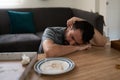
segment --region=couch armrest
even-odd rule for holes
[[[78,9],[72,8],[73,14],[75,17],[79,17],[85,19],[89,22],[102,34],[103,34],[103,29],[104,21],[104,17],[103,16],[96,13],[86,11]]]

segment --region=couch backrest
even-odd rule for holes
[[[26,8],[10,9],[0,9],[0,34],[8,34],[10,30],[10,22],[9,17],[7,11],[10,10],[18,11],[29,12],[33,12],[35,27],[37,32],[43,31],[46,27],[61,26],[66,26],[66,21],[70,18],[74,16],[75,16],[86,19],[87,20],[92,24],[102,33],[103,33],[103,27],[104,21],[103,16],[98,14],[86,11],[85,11],[78,9],[63,7],[50,7],[48,8]]]
[[[35,25],[36,30],[37,32],[42,31],[47,27],[50,26],[48,27],[53,26],[66,26],[66,23],[67,19],[71,18],[73,15],[72,10],[69,8],[55,7],[57,8],[22,8],[18,9],[20,8],[16,9],[0,9],[0,34],[5,34],[9,33],[10,29],[10,22],[9,17],[7,11],[9,10],[20,11],[29,12],[33,12],[34,19]]]
[[[43,8],[39,9],[35,9],[38,11],[35,11],[39,13],[35,13],[35,19],[40,19],[36,21],[36,26],[38,27],[36,27],[38,31],[42,30],[43,31],[46,27],[57,26],[66,26],[66,21],[73,16],[72,10],[69,8]]]
[[[9,19],[8,15],[6,11],[7,10],[1,9],[0,10],[0,34],[4,34],[8,33],[10,28],[9,27],[10,22]]]

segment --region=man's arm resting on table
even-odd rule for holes
[[[98,30],[94,29],[95,35],[94,33],[93,39],[89,42],[93,45],[98,46],[105,46],[105,45],[107,41],[106,37],[101,34]]]
[[[90,45],[78,46],[62,45],[59,45],[54,43],[52,40],[48,39],[44,41],[43,42],[43,48],[44,52],[46,55],[46,57],[51,57],[62,56],[68,54],[69,54],[76,51],[83,50],[90,48]]]

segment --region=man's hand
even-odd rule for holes
[[[78,46],[77,45],[78,50],[86,50],[92,47],[91,44],[86,44]]]
[[[69,27],[74,26],[72,25],[76,22],[74,21],[80,21],[84,20],[84,19],[76,17],[73,17],[67,20],[67,27]]]

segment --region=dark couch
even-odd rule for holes
[[[7,52],[26,51],[38,51],[39,46],[41,41],[41,37],[43,32],[46,27],[61,26],[66,26],[66,21],[70,18],[74,16],[75,16],[86,19],[87,20],[92,24],[102,33],[103,33],[103,27],[104,23],[103,16],[99,15],[100,14],[85,11],[77,9],[72,8],[58,7],[54,8],[53,7],[49,8],[29,8],[13,9],[0,9],[0,52]],[[7,10],[21,11],[24,12],[31,12],[33,13],[33,17],[35,25],[36,33],[28,33],[14,34],[10,34],[10,21]]]

